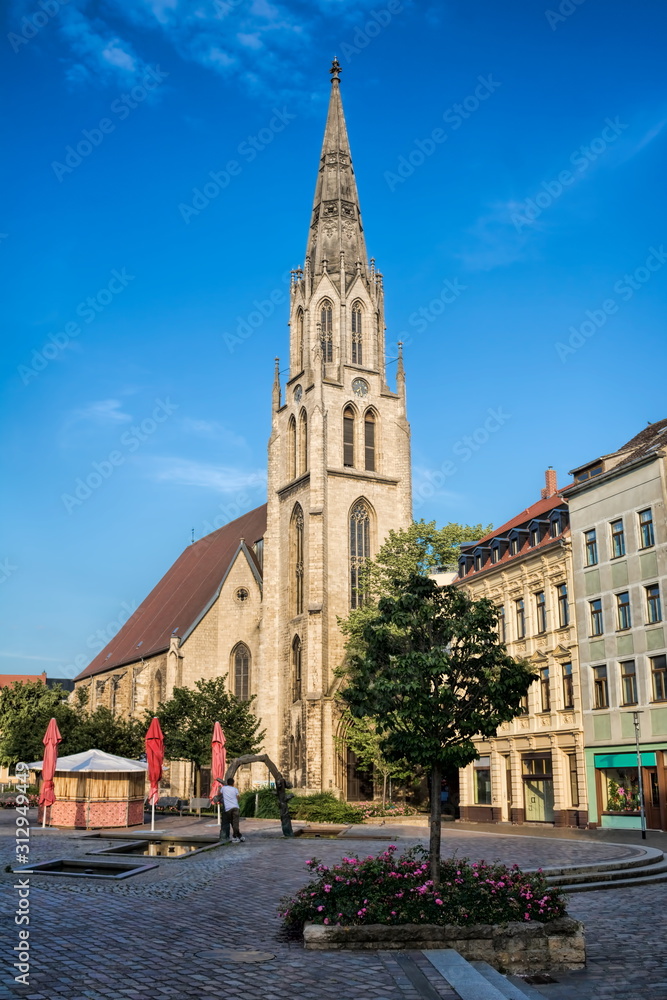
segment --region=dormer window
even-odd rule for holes
[[[494,545],[491,549],[491,560],[492,564],[498,563],[500,559],[500,549],[498,545]]]

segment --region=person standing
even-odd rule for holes
[[[222,800],[224,812],[224,820],[223,824],[228,830],[231,825],[232,835],[231,839],[232,843],[244,842],[245,838],[241,835],[239,825],[240,815],[238,790],[234,786],[234,780],[230,777],[226,782],[222,789]]]

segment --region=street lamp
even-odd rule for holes
[[[636,710],[625,714],[632,714],[634,726],[638,773],[639,794],[641,825],[641,833],[642,839],[646,839],[646,819],[643,789],[641,753],[639,739],[639,716],[642,710]]]

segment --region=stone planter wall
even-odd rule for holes
[[[503,925],[475,925],[470,927],[408,924],[403,925],[331,926],[307,923],[304,928],[304,944],[307,949],[320,950],[340,949],[385,950],[408,949],[412,950],[453,948],[469,961],[485,961],[500,971],[517,974],[585,968],[585,941],[583,924],[567,916],[545,924],[537,922],[513,922]]]

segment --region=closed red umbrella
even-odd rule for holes
[[[62,738],[55,718],[51,718],[42,741],[45,747],[42,765],[42,786],[38,802],[43,808],[43,828],[46,824],[46,811],[56,800],[53,781],[57,763],[58,746]]]
[[[219,722],[215,721],[212,738],[212,762],[211,771],[212,779],[209,799],[212,801],[215,796],[222,787],[221,781],[217,779],[223,779],[226,767],[226,743],[224,733]],[[218,823],[221,824],[221,811],[219,803],[218,806]]]
[[[145,747],[148,766],[147,770],[150,785],[149,790],[148,801],[152,808],[151,830],[154,830],[154,815],[155,805],[159,797],[159,782],[162,776],[162,769],[164,758],[164,739],[158,718],[154,717],[151,722],[145,737]]]

